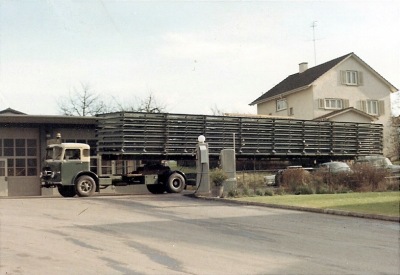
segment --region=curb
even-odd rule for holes
[[[360,213],[333,209],[325,209],[305,207],[285,205],[272,204],[256,202],[241,201],[221,198],[212,197],[198,196],[194,194],[190,194],[192,195],[187,195],[190,197],[207,200],[223,202],[234,204],[265,207],[281,209],[299,211],[317,213],[322,214],[326,214],[342,216],[353,217],[368,219],[372,219],[385,221],[396,222],[400,222],[400,217],[396,217],[383,215],[373,214]]]

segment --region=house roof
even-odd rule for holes
[[[4,114],[10,115],[8,114],[19,115],[27,115],[24,113],[11,108],[8,108],[0,111],[0,115],[6,115]]]
[[[356,113],[362,116],[366,117],[372,121],[377,120],[378,118],[374,116],[368,114],[364,112],[353,107],[349,107],[349,108],[342,109],[334,111],[331,112],[322,116],[318,117],[312,120],[321,121],[328,120],[334,117],[347,113],[351,112]]]
[[[87,117],[65,116],[58,116],[36,115],[27,115],[5,114],[0,114],[0,127],[9,127],[13,125],[27,125],[31,126],[34,125],[53,124],[76,125],[95,125],[97,118],[95,117]]]
[[[289,92],[294,92],[306,89],[312,85],[314,81],[315,81],[324,74],[343,61],[351,56],[355,57],[358,61],[365,65],[371,72],[377,76],[389,86],[392,92],[394,92],[398,90],[379,74],[353,53],[350,53],[316,66],[310,68],[301,73],[297,73],[290,75],[285,79],[268,91],[248,105],[254,105],[268,100],[277,96],[282,95]]]

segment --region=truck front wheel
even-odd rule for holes
[[[181,174],[174,172],[168,178],[167,187],[167,191],[170,193],[181,193],[185,186],[185,179]]]
[[[90,196],[94,194],[96,188],[96,184],[93,178],[89,176],[85,175],[83,176],[81,176],[76,180],[75,185],[75,189],[78,196],[82,197],[86,197]]]
[[[58,186],[58,192],[59,192],[61,196],[66,197],[73,197],[77,194],[76,193],[74,186]]]

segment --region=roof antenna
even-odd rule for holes
[[[317,28],[316,22],[317,24],[317,21],[313,21],[311,26],[313,29],[313,36],[314,52],[314,57],[315,67],[317,63],[316,58],[316,46],[315,31],[316,26]]]

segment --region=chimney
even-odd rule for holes
[[[303,62],[299,64],[299,73],[302,73],[308,69],[308,64],[307,62]]]

